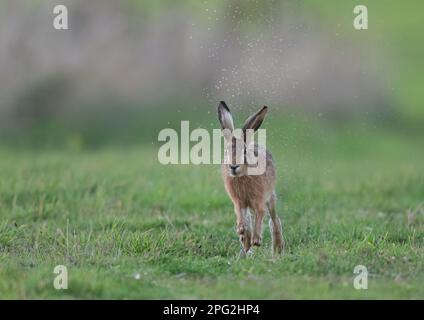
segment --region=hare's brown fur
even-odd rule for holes
[[[232,175],[229,164],[221,164],[221,170],[226,190],[233,203],[235,212],[237,217],[237,231],[240,236],[240,240],[243,246],[244,252],[248,252],[252,245],[261,245],[262,237],[262,225],[265,212],[268,211],[270,215],[270,226],[273,243],[273,248],[275,253],[281,253],[283,249],[284,244],[280,219],[276,213],[276,198],[275,191],[276,169],[274,161],[271,153],[260,146],[255,145],[255,155],[259,152],[265,152],[266,162],[266,169],[264,173],[260,175],[246,175],[246,165],[240,165],[239,175]],[[230,111],[223,101],[218,108],[219,118],[223,128],[233,131],[232,122],[232,118],[226,121],[225,117],[231,117]],[[257,113],[251,116],[246,122],[244,129],[251,127],[256,130],[260,125],[266,112],[265,107]],[[250,219],[250,212],[254,217],[254,221],[253,232]]]
[[[234,203],[238,203],[241,207],[256,208],[268,201],[275,187],[275,174],[276,176],[275,168],[272,156],[270,152],[266,152],[267,169],[263,175],[246,175],[235,177],[230,176],[228,165],[223,164],[221,168],[224,180],[226,190]]]

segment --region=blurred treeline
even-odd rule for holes
[[[57,1],[1,0],[0,5],[0,136],[3,143],[13,146],[64,146],[76,148],[97,146],[112,143],[122,144],[155,141],[159,129],[174,125],[180,120],[195,120],[197,124],[215,125],[215,108],[218,100],[226,100],[229,104],[246,112],[266,103],[282,114],[299,114],[336,124],[366,120],[420,132],[424,119],[423,65],[424,45],[421,38],[424,25],[421,12],[424,5],[418,1],[362,1],[369,9],[369,31],[355,31],[352,26],[354,1],[314,1],[252,0],[208,1],[64,0],[60,2],[69,8],[69,31],[58,31],[53,28],[53,8]]]

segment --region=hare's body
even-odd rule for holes
[[[233,203],[237,219],[237,231],[240,236],[240,240],[243,246],[244,252],[248,252],[252,244],[257,246],[261,245],[262,237],[262,225],[265,212],[268,211],[270,215],[270,226],[273,242],[273,248],[275,253],[281,253],[284,245],[282,234],[281,222],[275,211],[276,205],[275,187],[276,173],[275,163],[270,152],[261,146],[255,144],[254,149],[255,156],[262,154],[266,160],[266,169],[261,175],[251,175],[247,174],[247,164],[235,165],[222,164],[221,170],[226,190]],[[222,101],[218,109],[220,121],[222,125],[223,129],[229,129],[233,132],[232,118],[230,122],[227,117],[231,117],[229,109]],[[256,130],[260,125],[266,112],[266,106],[248,119],[243,129],[246,130],[251,128]],[[232,152],[237,148],[234,145],[237,139],[233,138],[230,144]],[[253,230],[252,231],[251,214],[253,214],[254,220]]]
[[[256,208],[270,199],[274,191],[275,185],[275,177],[276,175],[274,162],[270,152],[266,151],[266,165],[267,169],[263,175],[245,175],[233,177],[230,174],[229,166],[224,164],[221,167],[222,174],[224,179],[225,187],[233,203],[245,208]]]

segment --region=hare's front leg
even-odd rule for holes
[[[250,221],[247,216],[248,212],[247,213],[247,208],[242,208],[237,204],[235,204],[235,211],[237,218],[237,232],[239,235],[240,241],[243,247],[244,252],[247,253],[249,250],[251,246],[251,230]]]
[[[265,212],[265,208],[264,205],[259,205],[254,208],[255,218],[255,222],[253,235],[252,244],[256,246],[260,246],[262,242],[262,235],[263,229],[262,224],[263,226],[263,220]]]

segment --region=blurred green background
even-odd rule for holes
[[[53,0],[0,0],[0,215],[0,297],[26,298],[423,298],[424,178],[424,82],[423,3],[419,1],[317,1],[249,0],[211,1],[61,0],[68,8],[70,31],[53,29]],[[287,247],[285,258],[276,261],[268,254],[269,235],[252,260],[240,261],[231,203],[224,191],[217,166],[161,166],[157,160],[159,130],[170,127],[179,130],[181,120],[190,120],[190,127],[218,128],[216,109],[219,100],[225,100],[235,115],[236,125],[241,125],[247,116],[264,104],[271,110],[263,126],[267,129],[267,143],[278,162],[279,213],[284,222]],[[68,292],[52,289],[52,270],[56,264],[66,264],[72,275]],[[353,290],[351,283],[353,269],[358,263],[368,266],[371,276],[369,291]],[[369,30],[353,29],[353,8],[360,3],[368,7]]]
[[[171,1],[63,1],[68,6],[70,31],[57,31],[52,26],[54,1],[1,1],[0,51],[1,85],[0,91],[1,141],[10,146],[70,148],[87,148],[113,144],[133,144],[156,141],[158,130],[168,125],[169,121],[187,119],[206,125],[213,121],[217,101],[225,100],[237,110],[252,110],[262,104],[270,105],[272,112],[288,115],[295,113],[309,116],[315,121],[328,121],[335,124],[344,124],[357,120],[422,135],[423,112],[423,47],[421,39],[422,23],[419,1],[368,1],[369,29],[361,31],[353,29],[355,1],[305,1],[186,1],[177,4]]]

